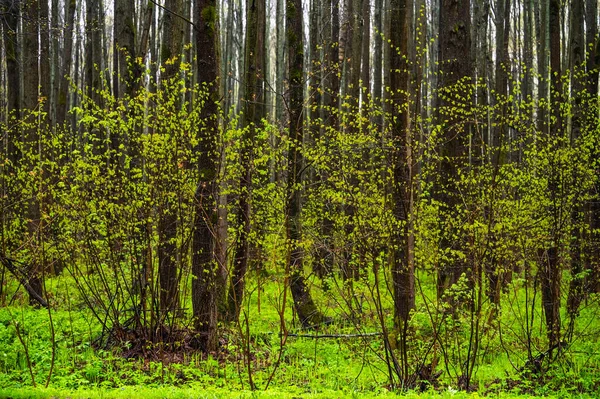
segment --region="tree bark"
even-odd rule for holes
[[[39,0],[32,0],[24,4],[23,22],[23,76],[28,77],[23,82],[23,108],[26,112],[38,110],[39,100],[39,86],[40,82],[39,71]],[[33,198],[28,199],[26,217],[28,221],[27,226],[30,243],[31,263],[28,279],[30,286],[35,294],[30,293],[30,304],[38,304],[37,296],[43,297],[43,286],[42,277],[43,269],[42,258],[39,253],[39,249],[41,229],[40,204],[38,200],[38,193],[35,188]],[[38,122],[34,115],[28,115],[28,122],[24,134],[24,160],[26,168],[34,174],[39,166],[38,161],[40,155],[40,138],[38,128]],[[34,186],[39,189],[38,182],[33,182]],[[23,113],[22,117],[27,115]]]
[[[561,329],[560,307],[561,303],[561,272],[559,260],[559,245],[562,241],[561,222],[561,209],[558,209],[561,205],[559,187],[560,183],[558,179],[560,174],[556,160],[551,160],[548,183],[548,190],[550,198],[551,232],[551,242],[545,253],[541,266],[540,279],[542,294],[542,302],[544,310],[548,340],[549,354],[552,358],[552,351],[560,341]],[[550,0],[549,15],[550,39],[550,61],[551,83],[552,90],[551,95],[551,112],[555,120],[551,127],[550,135],[556,138],[563,134],[560,110],[561,77],[560,28],[560,0]]]
[[[69,77],[71,74],[71,68],[73,60],[73,35],[75,19],[76,4],[76,0],[69,0],[65,2],[66,12],[65,30],[64,34],[63,55],[62,69],[58,78],[59,82],[59,90],[56,102],[56,122],[59,124],[64,124],[67,120],[67,112],[70,105],[69,96],[70,88]]]
[[[289,263],[290,287],[297,315],[303,327],[309,327],[319,325],[324,321],[311,296],[305,280],[303,267],[304,255],[301,243],[302,238],[301,213],[302,203],[301,194],[303,159],[302,149],[303,137],[303,59],[302,28],[303,16],[301,0],[287,0],[286,15],[288,48],[290,101],[289,106],[289,126],[290,148],[288,154],[288,172],[287,201],[286,207],[287,233],[291,248]]]
[[[199,21],[196,41],[199,83],[205,85],[208,95],[202,114],[205,124],[199,133],[200,141],[198,152],[199,182],[195,193],[196,205],[193,238],[192,271],[192,302],[195,327],[200,335],[200,347],[208,352],[215,351],[217,347],[217,334],[219,289],[223,287],[225,281],[219,281],[219,270],[226,266],[215,263],[215,254],[218,249],[216,245],[223,245],[216,232],[217,224],[216,184],[218,161],[216,146],[218,135],[217,103],[218,99],[218,51],[217,12],[215,0],[195,0],[195,20]]]
[[[440,153],[439,187],[435,194],[440,204],[443,236],[440,243],[441,250],[446,251],[450,249],[463,250],[463,239],[454,237],[460,237],[461,233],[458,228],[452,225],[451,221],[457,217],[456,210],[460,202],[459,194],[456,184],[459,178],[459,171],[466,161],[467,151],[467,136],[464,124],[456,113],[455,107],[460,106],[467,99],[467,94],[460,86],[456,85],[461,79],[472,76],[470,50],[470,0],[441,0],[439,22],[439,52],[440,74],[438,83],[444,94],[438,97],[439,102],[438,109],[443,108],[448,114],[444,115],[443,132],[443,142]],[[438,296],[442,296],[446,289],[452,286],[466,270],[462,260],[455,256],[449,256],[447,261],[440,265],[437,284]]]
[[[158,260],[159,264],[158,269],[160,289],[160,300],[161,320],[166,320],[167,315],[172,313],[179,307],[179,267],[177,257],[176,237],[179,223],[175,198],[162,198],[160,202],[158,220]],[[183,22],[178,15],[182,15],[183,0],[166,0],[165,7],[168,11],[163,15],[163,33],[161,47],[161,60],[165,69],[161,77],[161,83],[163,90],[177,90],[170,81],[177,78],[181,61],[181,54],[183,38]],[[163,176],[166,185],[169,181],[169,176]]]
[[[239,231],[236,243],[233,269],[230,283],[228,299],[229,303],[229,320],[238,320],[244,294],[245,279],[250,259],[250,247],[249,238],[251,230],[252,158],[252,144],[254,140],[256,129],[258,129],[264,116],[264,70],[266,7],[265,0],[248,0],[246,7],[247,14],[246,27],[246,50],[244,71],[245,75],[244,116],[246,128],[241,146],[240,162],[244,171],[240,180],[238,201],[237,220]]]

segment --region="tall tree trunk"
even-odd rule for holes
[[[114,0],[114,8],[115,12],[114,17],[114,65],[113,69],[115,78],[113,84],[114,95],[118,98],[127,95],[132,96],[135,82],[139,76],[140,67],[137,63],[136,57],[137,57],[135,45],[134,6],[134,0]]]
[[[462,239],[453,237],[460,237],[462,233],[448,221],[457,217],[456,210],[460,204],[460,200],[456,184],[459,178],[459,171],[464,164],[467,153],[467,136],[463,122],[455,112],[455,107],[467,100],[467,94],[461,87],[456,85],[461,79],[472,76],[470,60],[470,0],[441,0],[439,20],[439,51],[440,75],[438,82],[439,86],[442,90],[449,89],[444,95],[439,97],[439,104],[438,108],[443,107],[448,114],[444,115],[443,134],[444,139],[440,153],[439,187],[435,194],[440,204],[440,210],[444,234],[440,243],[441,250],[446,251],[450,249],[462,250]],[[446,289],[452,286],[466,270],[462,260],[456,256],[451,256],[439,266],[437,283],[438,295],[441,297]]]
[[[99,92],[101,88],[102,49],[102,28],[103,24],[100,21],[101,15],[100,4],[101,0],[86,0],[85,41],[86,39],[85,54],[85,79],[86,93],[96,104],[100,104],[101,96]]]
[[[499,108],[499,122],[492,130],[490,149],[491,163],[496,170],[507,161],[506,149],[507,139],[506,115],[507,111],[508,78],[511,66],[509,62],[510,0],[497,0],[495,10],[496,41],[495,45],[496,53],[495,76],[495,99],[494,104]],[[485,271],[488,283],[487,292],[489,300],[494,304],[498,304],[500,300],[500,292],[506,274],[504,265],[499,265],[495,255],[497,251],[494,249],[486,265]],[[495,245],[497,239],[492,232],[491,245]],[[486,207],[486,213],[494,211]],[[493,214],[487,216],[493,219]]]
[[[575,106],[571,121],[571,146],[576,146],[576,142],[579,137],[582,123],[581,116],[583,114],[581,96],[586,88],[586,82],[580,78],[577,72],[584,68],[585,46],[584,23],[584,0],[575,0],[571,2],[569,67],[572,73],[571,97],[575,99]],[[570,251],[571,255],[571,281],[569,287],[567,306],[567,311],[569,319],[568,334],[568,341],[572,338],[576,318],[579,312],[579,307],[584,295],[583,288],[583,279],[581,275],[583,270],[582,247],[583,208],[576,203],[581,199],[576,195],[571,211],[571,219],[572,227]],[[577,178],[576,172],[572,172],[575,182]]]
[[[540,78],[538,81],[538,100],[544,99],[545,100],[549,99],[548,86],[548,80],[549,76],[548,71],[548,14],[549,10],[548,6],[550,0],[539,0],[539,9],[536,15],[536,25],[540,28],[538,39],[538,71]],[[538,130],[541,132],[548,132],[548,114],[545,106],[538,106]]]
[[[158,269],[160,288],[160,298],[161,320],[165,320],[167,315],[179,307],[179,270],[177,256],[176,236],[179,222],[177,212],[176,200],[172,198],[163,198],[159,207],[158,224],[158,260],[159,264]],[[183,23],[179,15],[182,15],[183,0],[166,0],[165,7],[168,11],[163,16],[163,33],[161,47],[161,61],[165,69],[161,77],[161,84],[164,90],[176,90],[176,88],[170,81],[177,78],[181,61],[181,56],[183,36]],[[169,177],[164,175],[165,184],[169,184]]]
[[[362,0],[362,7],[360,28],[363,33],[362,42],[362,50],[361,75],[360,79],[364,94],[363,98],[366,100],[367,95],[370,94],[371,80],[370,82],[371,72],[370,59],[371,55],[371,0]]]
[[[382,38],[383,30],[383,0],[375,0],[374,10],[373,27],[374,34],[373,39],[374,43],[373,58],[373,102],[380,107],[382,106],[381,100],[383,95],[382,89],[383,67],[383,42]],[[375,125],[379,128],[377,129],[381,131],[383,123],[383,115],[379,115],[374,118]]]
[[[69,77],[70,75],[73,57],[73,36],[75,20],[76,2],[75,0],[65,1],[66,12],[66,16],[64,36],[62,69],[60,70],[59,83],[59,92],[56,101],[56,122],[59,124],[64,124],[67,120],[66,116],[70,104],[69,99],[70,86]]]
[[[304,255],[301,243],[302,238],[301,213],[301,192],[303,161],[302,147],[303,139],[303,59],[302,28],[303,19],[302,4],[300,0],[287,0],[286,14],[289,64],[289,87],[290,91],[289,114],[289,126],[290,148],[288,154],[288,178],[287,195],[288,201],[286,205],[287,234],[291,247],[289,262],[290,288],[299,320],[304,327],[314,326],[323,322],[323,317],[317,308],[311,296],[305,280],[303,267]]]
[[[216,148],[218,133],[217,105],[219,86],[217,81],[218,73],[218,41],[216,0],[195,0],[195,20],[199,21],[196,41],[199,83],[206,84],[209,95],[201,116],[206,125],[200,131],[200,143],[198,149],[199,182],[195,193],[196,205],[193,236],[192,271],[194,277],[192,281],[192,302],[195,327],[200,335],[200,347],[208,352],[216,350],[217,344],[218,301],[219,297],[218,291],[223,289],[224,281],[219,281],[219,269],[225,266],[215,262],[215,253],[219,237],[216,233],[218,215],[215,202],[216,194],[216,183],[218,160]]]
[[[43,0],[39,2],[39,12],[38,16],[39,30],[39,40],[40,44],[39,57],[39,83],[40,97],[42,101],[40,110],[46,113],[46,121],[51,123],[50,115],[52,91],[51,80],[51,64],[50,41],[51,37],[49,4],[48,0]]]
[[[34,111],[38,109],[39,91],[40,80],[39,75],[39,0],[32,0],[23,5],[24,9],[22,22],[23,38],[23,76],[28,77],[23,82],[23,109],[27,111]],[[42,227],[40,217],[40,205],[37,194],[38,182],[34,182],[35,187],[33,197],[28,200],[26,215],[31,255],[31,262],[28,280],[33,292],[30,295],[30,303],[35,304],[39,302],[37,298],[43,298],[43,289],[42,276],[43,260],[39,250],[40,236]],[[33,115],[29,115],[24,135],[24,162],[28,170],[36,172],[35,168],[39,167],[40,141],[37,118]]]
[[[245,132],[241,146],[240,162],[244,171],[240,180],[237,220],[239,228],[235,249],[234,263],[232,272],[228,298],[229,304],[229,319],[238,320],[244,293],[245,279],[250,259],[250,245],[249,241],[251,229],[252,162],[252,146],[256,131],[259,127],[264,114],[264,69],[266,9],[265,0],[248,0],[246,7],[247,14],[246,25],[246,49],[244,70],[246,87],[244,98],[244,106]]]
[[[415,307],[414,266],[412,253],[414,249],[409,243],[409,236],[411,232],[411,217],[413,204],[412,191],[412,157],[410,104],[409,87],[410,83],[409,48],[409,27],[412,19],[413,1],[409,0],[391,0],[391,7],[392,43],[398,50],[392,50],[390,59],[391,63],[389,67],[391,71],[390,88],[394,108],[401,110],[392,123],[393,155],[392,159],[393,171],[393,180],[394,216],[400,226],[393,237],[394,259],[392,266],[392,274],[394,301],[394,313],[396,325],[399,329],[400,353],[403,376],[408,379],[409,372],[408,347],[407,336],[410,311]]]
[[[4,45],[6,68],[6,94],[7,114],[8,118],[14,117],[18,120],[20,116],[21,86],[21,75],[19,67],[19,59],[17,34],[20,10],[17,2],[7,1],[3,1],[0,5],[3,17],[1,20]],[[7,140],[7,148],[8,156],[12,164],[16,164],[18,156],[16,143],[21,139],[16,136],[16,132],[12,132],[11,136]],[[9,123],[9,119],[1,122]]]
[[[560,343],[561,327],[560,309],[561,299],[561,272],[559,260],[559,245],[562,241],[561,220],[559,181],[560,169],[556,159],[550,161],[548,188],[550,198],[551,230],[551,243],[546,249],[541,266],[540,279],[542,294],[542,302],[544,310],[548,340],[549,354],[552,358],[553,349]],[[560,110],[561,90],[560,15],[560,0],[550,0],[549,15],[550,39],[550,61],[551,83],[552,90],[551,95],[551,112],[555,120],[550,128],[550,137],[557,138],[563,134]]]
[[[586,259],[586,268],[591,271],[588,285],[589,291],[596,292],[600,292],[600,183],[600,166],[596,171],[596,182],[594,188],[595,199],[588,204],[589,212],[590,235],[589,240],[589,255]],[[596,0],[586,0],[586,10],[585,14],[586,26],[586,43],[589,54],[586,60],[587,71],[588,75],[587,89],[591,98],[595,98],[598,94],[598,66],[600,63],[600,45],[597,41],[598,27],[597,23],[598,13],[598,5]]]

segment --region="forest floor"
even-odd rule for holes
[[[164,387],[158,388],[147,388],[139,386],[131,386],[126,388],[112,389],[83,389],[71,391],[69,390],[37,388],[25,388],[0,390],[0,398],[25,399],[115,399],[258,399],[356,399],[360,398],[403,399],[471,399],[482,398],[481,394],[460,392],[449,389],[443,392],[431,392],[421,393],[411,392],[399,394],[392,392],[351,392],[343,390],[337,391],[331,390],[315,393],[292,387],[284,390],[276,389],[270,389],[266,391],[250,391],[246,390],[234,391],[224,388],[220,389]],[[498,393],[489,397],[500,399],[515,399],[542,398],[537,396]],[[593,396],[584,395],[568,396],[550,393],[543,398],[565,398],[569,397],[582,399],[593,398]]]
[[[457,386],[460,369],[440,361],[426,377],[421,373],[432,363],[419,363],[419,359],[431,360],[426,343],[431,340],[426,317],[417,311],[414,316],[411,367],[422,366],[419,376],[420,392],[390,390],[390,370],[375,313],[367,297],[361,305],[361,322],[350,322],[351,318],[328,293],[313,287],[315,296],[333,323],[316,330],[302,330],[288,306],[286,310],[288,336],[282,344],[277,304],[278,292],[275,286],[265,289],[260,298],[252,295],[244,308],[253,322],[248,325],[223,325],[220,329],[219,352],[207,355],[180,345],[174,353],[162,352],[163,345],[147,346],[142,355],[134,351],[135,342],[125,341],[109,347],[102,343],[103,329],[76,293],[68,296],[54,295],[50,318],[48,310],[27,305],[25,296],[15,298],[13,304],[0,308],[0,398],[178,399],[231,398],[378,398],[465,399],[486,397],[511,399],[540,397],[561,398],[594,398],[600,391],[600,355],[596,354],[599,342],[594,338],[580,341],[563,359],[540,375],[525,370],[527,358],[514,351],[508,358],[507,350],[519,345],[518,337],[485,338],[486,350],[479,358],[468,393],[460,391]],[[582,315],[587,333],[593,334],[598,319],[596,312]],[[462,329],[450,337],[461,344]],[[66,284],[57,278],[48,284]],[[459,353],[461,346],[447,346]],[[506,325],[514,324],[505,313]],[[251,292],[262,292],[253,288],[250,280]]]

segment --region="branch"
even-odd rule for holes
[[[35,300],[42,306],[46,308],[48,307],[47,301],[43,298],[33,289],[29,283],[29,278],[26,274],[22,272],[13,264],[13,260],[4,256],[3,254],[0,254],[0,263],[6,267],[19,281],[23,286],[29,294],[31,298]]]
[[[194,29],[194,30],[199,31],[199,28],[189,19],[173,11],[158,3],[154,0],[149,0],[149,1],[162,9],[167,12],[181,19],[191,25]]]

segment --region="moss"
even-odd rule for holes
[[[208,28],[209,31],[211,35],[213,35],[215,30],[215,23],[217,15],[216,9],[214,6],[210,5],[205,7],[204,7],[201,12],[201,18],[204,23]]]

